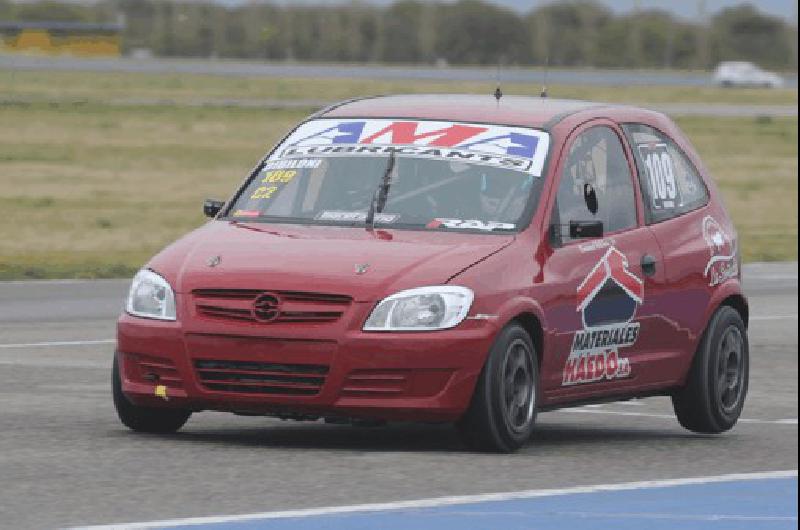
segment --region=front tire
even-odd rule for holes
[[[672,396],[673,407],[679,422],[682,426],[691,431],[705,434],[715,434],[727,431],[735,425],[742,411],[749,383],[749,347],[746,328],[740,314],[731,306],[722,306],[714,314],[705,332],[692,364],[686,385]]]
[[[131,430],[139,432],[163,434],[176,432],[186,423],[191,415],[191,411],[178,409],[138,406],[129,401],[122,391],[117,355],[114,356],[112,372],[112,389],[114,406],[121,422]]]
[[[537,354],[529,335],[520,325],[512,324],[502,330],[491,349],[476,386],[470,406],[465,415],[456,423],[459,434],[468,447],[475,450],[498,452],[512,452],[518,449],[530,438],[535,422],[539,379]]]

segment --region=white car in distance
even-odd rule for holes
[[[724,87],[750,87],[781,88],[784,84],[783,78],[774,72],[765,71],[756,65],[750,62],[738,61],[726,61],[719,64],[716,69],[714,75],[715,83]]]

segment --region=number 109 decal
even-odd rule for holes
[[[661,209],[674,208],[680,204],[679,192],[675,176],[673,161],[667,149],[667,145],[663,143],[651,143],[637,145],[647,173],[647,180],[654,209]]]

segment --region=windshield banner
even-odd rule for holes
[[[304,123],[293,132],[272,156],[271,160],[301,157],[350,156],[386,156],[393,152],[398,156],[441,159],[500,167],[524,172],[541,177],[550,137],[546,132],[527,128],[439,121],[370,119],[319,119]]]

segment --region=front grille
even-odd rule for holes
[[[206,360],[195,360],[195,368],[202,385],[211,390],[228,392],[285,395],[314,395],[319,394],[329,370],[328,365],[290,364],[246,361]]]
[[[352,297],[343,295],[307,292],[285,291],[266,291],[242,289],[200,289],[192,291],[195,307],[198,314],[209,318],[258,323],[271,323],[275,322],[292,323],[317,323],[332,322],[339,319],[352,302]]]

